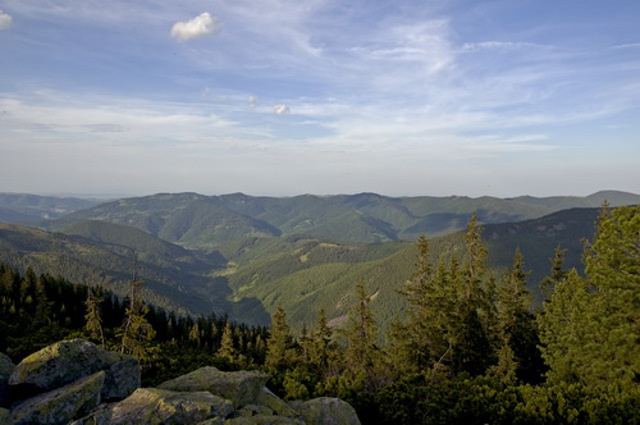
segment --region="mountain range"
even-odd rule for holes
[[[528,278],[532,292],[538,296],[537,283],[547,274],[554,249],[558,244],[567,249],[567,267],[581,267],[582,238],[592,238],[598,208],[605,199],[612,205],[640,203],[640,196],[621,192],[600,192],[587,197],[517,198],[512,199],[451,197],[392,198],[374,194],[327,196],[304,195],[290,198],[253,197],[241,194],[206,196],[192,193],[164,194],[117,200],[76,210],[53,220],[32,222],[41,229],[0,223],[0,262],[61,276],[74,281],[105,285],[123,296],[133,271],[145,281],[145,296],[148,301],[183,313],[206,314],[213,311],[250,324],[266,324],[277,306],[283,306],[294,328],[313,324],[318,308],[324,308],[333,325],[341,324],[352,301],[353,285],[364,278],[371,296],[371,305],[382,328],[386,328],[393,317],[402,310],[404,301],[397,291],[411,274],[416,254],[413,239],[425,232],[430,239],[432,260],[462,250],[462,230],[473,211],[477,213],[484,226],[483,236],[489,251],[488,264],[497,277],[510,266],[515,248],[519,246],[532,273]],[[0,208],[12,209],[0,201]]]

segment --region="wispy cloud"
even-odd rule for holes
[[[213,16],[209,12],[205,12],[188,21],[175,23],[171,30],[171,36],[180,41],[185,41],[190,39],[197,38],[218,33],[222,29],[222,24],[218,18]]]
[[[636,49],[640,48],[640,43],[627,43],[625,44],[620,44],[612,46],[613,49]]]

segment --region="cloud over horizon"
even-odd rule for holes
[[[213,16],[207,12],[205,12],[188,21],[184,22],[178,22],[174,24],[171,30],[171,36],[175,38],[179,41],[184,41],[195,38],[203,37],[203,36],[216,34],[222,29],[222,23],[218,18]]]

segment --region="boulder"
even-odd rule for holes
[[[104,400],[121,399],[127,396],[140,386],[140,371],[138,361],[133,357],[107,351],[90,342],[83,339],[74,339],[59,342],[46,347],[22,360],[15,368],[9,379],[9,385],[33,387],[39,391],[48,391],[62,386],[102,370],[106,373],[102,396]]]
[[[305,425],[305,423],[300,420],[286,417],[279,416],[275,416],[259,415],[260,416],[244,417],[239,417],[228,419],[223,422],[224,425]],[[206,425],[214,425],[215,421],[214,423]]]
[[[304,402],[296,402],[290,403],[290,406],[295,409],[301,414],[305,424],[310,425],[361,425],[355,410],[351,405],[344,401],[337,398],[321,397]]]
[[[105,372],[101,371],[92,375],[80,379],[70,384],[27,400],[15,406],[11,411],[11,418],[14,424],[66,424],[75,419],[83,416],[99,405],[101,390],[105,380]]]
[[[158,388],[175,391],[206,391],[224,398],[230,400],[235,408],[239,408],[248,404],[257,404],[256,401],[260,398],[268,376],[262,372],[252,371],[223,372],[214,367],[208,366],[196,370],[190,373],[165,382],[159,385]]]
[[[258,404],[266,407],[270,409],[273,414],[280,416],[288,417],[293,418],[299,418],[300,414],[281,399],[267,388],[263,387],[261,392],[256,400]]]
[[[231,402],[208,392],[180,392],[151,388],[140,388],[124,400],[107,406],[73,423],[73,425],[86,425],[90,424],[103,425],[134,424],[138,425],[175,424],[196,424],[211,418],[226,418],[234,411]]]
[[[2,353],[0,353],[0,386],[8,383],[9,378],[15,367],[15,366],[9,357]]]
[[[12,421],[11,419],[9,410],[8,410],[4,408],[0,408],[0,425],[12,425]]]
[[[11,393],[9,392],[8,383],[9,378],[15,367],[15,366],[9,357],[2,353],[0,353],[0,406],[6,406],[8,407],[11,403]]]

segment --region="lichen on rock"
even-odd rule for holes
[[[11,418],[14,424],[32,424],[36,423],[45,424],[66,424],[75,419],[83,416],[99,405],[101,399],[100,395],[105,378],[105,372],[101,371],[90,376],[80,379],[65,386],[29,399],[15,406],[11,411]]]
[[[220,417],[225,418],[233,412],[232,403],[208,392],[178,392],[153,388],[140,388],[127,398],[119,402],[111,404],[104,409],[97,411],[77,422],[73,425],[91,424],[95,423],[100,424],[122,425],[129,424],[149,425],[164,424],[196,424],[210,418]]]
[[[9,385],[34,387],[41,391],[46,391],[60,387],[74,381],[102,370],[106,373],[102,396],[105,400],[114,399],[121,399],[127,396],[140,386],[140,373],[138,361],[132,357],[107,351],[88,341],[79,338],[71,340],[60,341],[26,357],[15,368],[9,379]]]
[[[268,376],[262,372],[256,371],[223,372],[212,366],[208,366],[196,370],[190,373],[165,382],[159,385],[158,388],[166,389],[176,391],[207,391],[231,401],[236,409],[249,404],[255,404],[260,397],[266,382]]]
[[[337,398],[321,397],[302,402],[295,402],[289,404],[301,414],[305,424],[310,425],[360,425],[360,421],[354,408],[346,402]]]

